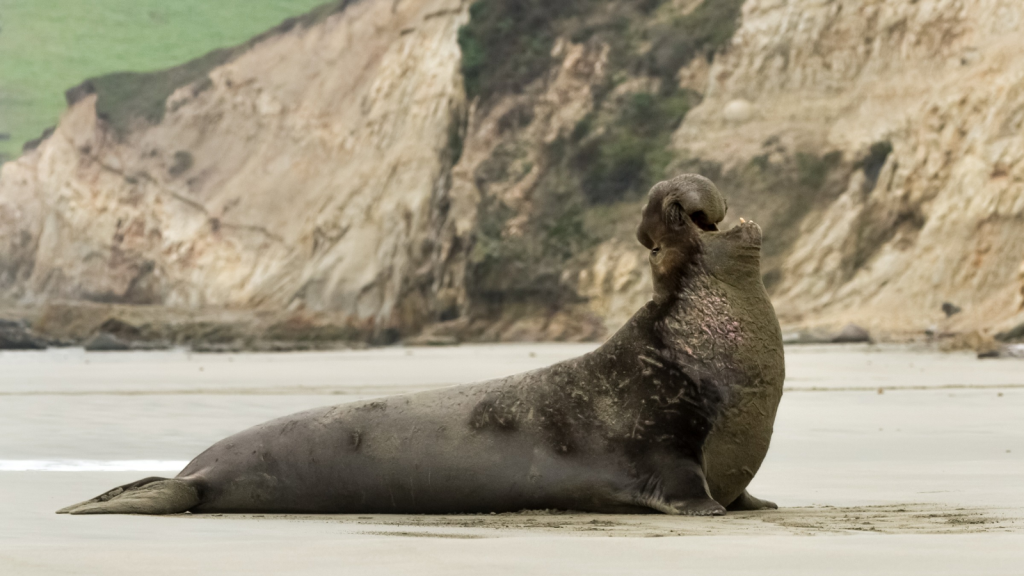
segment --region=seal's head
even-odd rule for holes
[[[649,250],[656,300],[663,301],[679,291],[688,277],[704,272],[732,284],[752,276],[759,282],[759,252],[761,241],[761,229],[753,222],[745,222],[726,232],[718,232],[718,225],[726,215],[727,203],[715,185],[705,177],[694,174],[685,174],[657,184],[651,190],[637,230],[637,239]]]

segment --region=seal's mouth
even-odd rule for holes
[[[748,248],[760,249],[762,240],[762,231],[760,226],[752,221],[740,218],[738,223],[727,230],[720,231],[713,224],[711,229],[706,228],[701,226],[696,220],[691,218],[695,226],[701,230],[700,234],[707,242],[719,239],[739,245]]]
[[[755,224],[742,220],[738,225],[727,231],[721,231],[720,226],[725,218],[728,208],[727,202],[715,185],[708,179],[696,174],[684,174],[670,180],[656,184],[648,195],[648,201],[641,213],[641,221],[636,230],[636,237],[641,244],[652,251],[652,257],[657,257],[665,247],[688,253],[694,250],[692,243],[696,240],[706,244],[747,246],[754,245],[760,248],[760,228]]]
[[[743,229],[750,228],[760,228],[753,221],[749,221],[741,217],[738,223],[731,228],[723,231],[719,229],[718,224],[721,222],[713,222],[702,209],[686,214],[692,224],[702,232],[710,232],[719,233],[726,236],[730,236],[734,234],[739,234]]]
[[[707,232],[717,232],[718,230],[716,223],[712,222],[704,211],[700,210],[687,215],[694,225],[701,230]]]

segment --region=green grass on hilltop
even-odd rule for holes
[[[181,64],[221,47],[237,45],[290,17],[302,14],[326,2],[322,0],[19,0],[0,0],[0,161],[18,156],[24,142],[38,137],[43,130],[57,122],[65,106],[64,91],[89,78],[120,72],[135,72],[157,70]]]

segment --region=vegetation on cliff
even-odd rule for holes
[[[664,178],[673,156],[669,139],[690,109],[701,101],[701,95],[679,87],[676,74],[695,57],[712,59],[729,41],[738,24],[741,0],[707,1],[686,12],[659,0],[574,0],[562,3],[547,3],[534,0],[480,0],[471,7],[471,20],[459,33],[463,56],[462,67],[469,97],[478,99],[483,114],[503,98],[518,98],[521,103],[502,119],[503,138],[489,159],[478,166],[475,180],[483,195],[466,282],[471,299],[492,309],[532,302],[534,306],[559,307],[580,299],[566,280],[565,271],[586,263],[590,249],[621,231],[619,204],[629,204],[629,215],[651,185]],[[534,118],[531,101],[543,93],[562,61],[552,52],[558,39],[579,45],[608,47],[604,73],[591,84],[592,109],[572,128],[545,145],[528,136]],[[530,191],[531,207],[526,221],[495,193],[517,183],[533,171],[536,177]],[[515,217],[522,221],[510,235],[508,222]]]
[[[173,2],[158,0],[48,0],[3,0],[0,4],[0,55],[0,156],[0,160],[14,158],[21,152],[23,143],[38,137],[46,127],[55,125],[65,105],[64,90],[81,82],[83,78],[101,76],[114,71],[159,69],[174,65],[220,47],[236,45],[288,17],[306,12],[321,4],[325,0],[177,0]]]
[[[551,50],[565,19],[584,11],[596,2],[592,0],[565,0],[554,2],[543,0],[480,0],[470,6],[470,22],[460,30],[459,41],[463,56],[462,67],[466,89],[470,98],[478,96],[489,97],[496,94],[520,90],[527,84],[548,71],[552,63]]]
[[[120,72],[89,79],[78,86],[67,91],[66,98],[70,105],[87,94],[97,93],[96,107],[98,116],[107,122],[118,136],[126,135],[134,122],[142,121],[154,124],[161,122],[166,111],[166,101],[174,91],[181,87],[194,84],[193,93],[197,94],[209,87],[208,72],[243,53],[269,37],[290,31],[297,26],[312,26],[349,5],[353,0],[335,0],[298,17],[288,18],[277,26],[237,46],[216,50],[178,66],[151,72]]]
[[[654,74],[671,83],[680,69],[696,56],[711,58],[728,43],[738,26],[740,10],[744,0],[707,0],[688,12],[657,15],[665,0],[566,0],[555,2],[540,0],[477,0],[470,8],[470,22],[460,30],[459,41],[463,56],[462,67],[468,96],[485,99],[522,90],[529,84],[551,70],[556,60],[551,53],[557,37],[567,38],[578,43],[594,39],[612,44],[616,68],[636,74]]]

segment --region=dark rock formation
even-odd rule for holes
[[[872,342],[869,332],[865,329],[855,324],[847,324],[830,340],[834,343],[868,343]]]
[[[26,323],[6,320],[0,320],[0,350],[41,350],[47,348],[47,343],[33,334]]]

